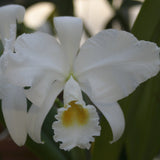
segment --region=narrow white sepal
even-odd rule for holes
[[[67,63],[72,67],[73,62],[77,54],[80,44],[80,42],[82,34],[82,30],[83,26],[82,21],[80,18],[73,17],[69,17],[65,16],[67,17],[58,17],[54,18],[54,23],[58,36],[59,39],[61,43],[61,45],[65,53],[67,58],[66,59]]]
[[[43,102],[42,106],[38,107],[34,105],[32,105],[28,112],[27,127],[28,133],[31,138],[36,142],[39,143],[43,143],[41,139],[41,130],[43,122],[51,108],[56,98],[61,91],[62,91],[64,84],[60,82],[55,82],[50,88],[46,97],[47,97],[45,101]]]
[[[113,143],[119,139],[122,135],[124,131],[125,126],[125,122],[124,115],[118,103],[114,102],[116,103],[107,104],[103,104],[95,103],[98,108],[102,113],[107,120],[111,128],[113,136],[113,140],[109,142],[112,143]]]
[[[4,82],[3,85],[5,84],[5,86],[3,86],[3,93],[1,94],[2,98],[2,110],[4,117],[5,122],[7,127],[10,134],[10,135],[16,144],[20,146],[24,145],[25,142],[27,137],[27,128],[26,124],[27,120],[27,105],[25,96],[22,88],[11,85],[13,84],[8,84]]]

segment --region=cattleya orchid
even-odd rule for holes
[[[26,129],[27,109],[27,105],[25,96],[24,92],[22,88],[18,86],[18,87],[12,84],[7,80],[2,72],[2,68],[0,68],[0,98],[2,101],[2,110],[5,122],[9,132],[12,138],[16,144],[21,146],[25,143],[27,135]],[[7,5],[9,6],[0,7],[0,40],[1,40],[4,47],[4,55],[9,52],[13,52],[14,48],[14,44],[16,37],[16,22],[22,22],[23,20],[24,15],[25,11],[24,7],[17,5]],[[2,62],[2,56],[0,59]]]
[[[94,141],[94,136],[100,135],[99,118],[95,107],[100,111],[108,121],[112,130],[113,136],[112,142],[117,141],[121,136],[124,130],[125,123],[123,113],[117,101],[129,95],[141,83],[155,75],[159,72],[159,63],[160,65],[159,54],[160,50],[155,43],[143,41],[139,41],[131,34],[124,31],[120,31],[112,29],[102,31],[89,39],[79,48],[82,32],[82,23],[81,19],[73,17],[58,17],[53,19],[59,40],[45,33],[37,32],[30,34],[24,34],[18,37],[14,44],[15,52],[3,55],[3,70],[7,78],[13,83],[21,87],[28,86],[32,87],[24,92],[33,104],[28,112],[28,122],[29,134],[36,142],[41,143],[41,129],[44,119],[51,108],[57,96],[63,91],[64,107],[58,109],[57,115],[52,127],[54,131],[54,140],[61,142],[60,149],[69,150],[76,146],[89,149],[90,143]],[[95,106],[87,105],[83,99],[82,92],[88,95],[88,96]]]

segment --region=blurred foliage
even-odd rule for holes
[[[147,0],[147,1],[142,7],[140,14],[139,14],[135,23],[132,29],[132,33],[139,39],[147,40],[149,41],[156,42],[159,46],[160,44],[160,21],[159,10],[160,4],[159,0]]]
[[[108,143],[112,140],[112,135],[110,127],[106,119],[101,114],[101,117],[100,124],[102,128],[101,131],[101,136],[97,137],[96,137],[94,145],[93,143],[92,156],[92,160],[98,160],[98,159],[102,160],[106,160],[106,158],[110,160],[118,160],[122,153],[123,147],[123,138],[120,140],[112,144]],[[123,160],[125,160],[124,158]]]
[[[1,41],[0,42],[0,56],[3,52],[3,45]]]
[[[130,31],[130,24],[129,26],[130,20],[129,10],[132,6],[133,7],[137,5],[141,5],[141,2],[140,1],[130,0],[123,0],[122,3],[121,3],[119,8],[117,8],[114,4],[114,0],[108,0],[109,3],[111,7],[114,12],[114,16],[110,19],[108,23],[107,23],[105,28],[107,29],[108,28],[114,28],[115,24],[117,25],[118,23],[121,28],[122,29],[128,31]]]
[[[108,28],[114,28],[118,25],[121,29],[128,31],[130,31],[131,28],[130,23],[130,18],[129,9],[137,5],[141,5],[142,4],[140,1],[136,0],[122,0],[122,2],[118,8],[117,7],[114,3],[118,0],[105,0],[108,1],[110,6],[112,9],[114,14],[109,21],[108,20],[105,26],[106,30]],[[53,26],[52,20],[53,16],[74,16],[74,0],[31,0],[33,1],[27,0],[29,1],[23,0],[1,0],[0,2],[0,6],[8,4],[18,4],[23,5],[26,9],[34,4],[41,2],[50,2],[54,4],[56,8],[53,12],[49,17],[48,19],[51,25]],[[90,37],[91,35],[89,28],[88,29],[84,23],[84,28],[87,36]]]
[[[92,144],[92,148],[88,151],[77,148],[75,148],[69,152],[66,152],[59,149],[59,144],[54,142],[52,137],[53,135],[53,131],[51,126],[54,120],[54,116],[56,113],[56,108],[62,105],[61,101],[61,97],[55,102],[54,106],[46,118],[42,130],[42,138],[45,144],[37,144],[28,138],[26,145],[29,149],[33,151],[40,159],[45,160],[49,160],[53,159],[60,160],[120,160],[153,160],[154,157],[159,154],[160,150],[160,103],[160,74],[144,83],[132,94],[128,97],[124,99],[119,102],[123,109],[126,121],[126,127],[125,132],[120,140],[112,144],[108,142],[112,139],[112,135],[110,127],[108,123],[102,115],[100,115],[101,119],[100,122],[102,127],[101,136],[96,137],[95,143]],[[118,8],[115,4],[115,0],[105,0],[108,1],[114,13],[113,17],[106,23],[105,28],[113,28],[118,24],[122,30],[130,31],[139,39],[147,40],[155,42],[160,46],[160,16],[159,12],[160,4],[160,0],[145,0],[140,12],[134,25],[132,30],[130,24],[130,16],[129,12],[130,8],[139,5],[143,4],[137,0],[122,0],[122,2]],[[56,10],[52,12],[52,13],[48,18],[48,19],[52,25],[52,17],[55,16],[74,15],[74,9],[73,0],[47,0],[48,2],[52,2],[56,6]],[[44,2],[44,0],[40,1],[36,0],[29,1],[23,0],[0,0],[0,6],[8,4],[20,4],[27,8],[38,2]],[[29,33],[34,31],[27,27],[23,23],[18,26],[18,35],[24,32]],[[89,28],[86,27],[84,23],[86,35],[91,36]],[[4,124],[3,116],[0,109],[0,121]],[[0,42],[0,53],[4,52],[3,51],[3,47]],[[89,102],[87,98],[86,97],[86,101]]]
[[[67,16],[65,15],[72,16],[73,16],[74,11],[73,2],[72,0],[1,0],[0,2],[0,6],[10,4],[18,4],[22,5],[26,8],[27,8],[34,4],[41,2],[50,2],[54,4],[55,4],[58,14],[58,15],[63,16]]]
[[[136,92],[132,93],[134,94],[128,98],[126,105],[129,105],[128,111],[128,115],[126,115],[130,118],[126,120],[128,124],[126,131],[127,134],[126,139],[126,146],[129,160],[134,160],[132,159],[141,160],[150,160],[154,157],[159,154],[160,150],[160,121],[159,115],[160,111],[160,84],[159,86],[160,78],[160,74],[146,82],[145,84],[138,88]],[[159,39],[160,35],[160,18],[159,14],[160,2],[159,0],[146,0],[141,10],[133,27],[132,32],[138,39],[148,40],[156,43],[160,45]]]

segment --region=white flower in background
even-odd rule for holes
[[[17,5],[5,5],[7,6],[0,7],[0,36],[1,39],[3,44],[5,44],[6,39],[9,40],[11,38],[14,38],[15,41],[16,37],[16,22],[20,23],[23,22],[24,15],[25,11],[25,8],[23,6]],[[13,32],[14,32],[12,36],[13,36],[15,37],[11,37],[10,33],[11,27],[11,26],[15,26],[13,27],[12,28]]]
[[[34,104],[28,112],[29,116],[28,124],[29,134],[36,142],[41,142],[41,128],[44,120],[59,93],[63,90],[64,107],[59,109],[56,118],[58,120],[53,123],[54,135],[54,139],[61,142],[60,147],[65,150],[69,150],[76,146],[83,148],[90,148],[90,142],[94,141],[93,136],[98,136],[100,133],[100,128],[98,120],[98,115],[94,106],[85,104],[82,95],[82,91],[86,93],[94,104],[103,114],[108,121],[111,127],[113,135],[112,143],[119,139],[123,132],[125,124],[123,114],[117,102],[118,100],[127,96],[134,91],[137,86],[149,78],[156,75],[159,71],[159,66],[160,62],[159,57],[159,49],[156,44],[144,41],[139,41],[131,34],[124,31],[119,31],[111,29],[102,31],[85,42],[79,50],[79,46],[82,34],[82,22],[79,18],[69,17],[61,17],[53,19],[59,39],[60,43],[53,37],[47,34],[38,32],[31,34],[25,34],[16,39],[15,46],[15,53],[12,54],[8,53],[3,56],[5,62],[4,71],[9,80],[20,86],[31,86],[31,89],[25,91],[26,95]]]
[[[26,129],[26,125],[27,105],[26,100],[23,89],[12,84],[8,82],[8,81],[4,76],[0,67],[0,98],[2,101],[2,110],[4,117],[5,122],[9,132],[12,138],[16,144],[20,146],[24,144],[26,140],[27,134]],[[9,52],[13,52],[14,42],[16,38],[16,21],[21,22],[23,21],[23,19],[25,11],[24,7],[17,5],[6,5],[8,6],[0,7],[0,39],[2,42],[4,47],[4,51],[3,55]],[[0,60],[3,61],[1,56]]]

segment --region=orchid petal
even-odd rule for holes
[[[111,128],[113,136],[113,140],[109,143],[112,143],[118,140],[122,135],[124,131],[125,126],[125,122],[123,113],[118,103],[114,102],[116,103],[106,104],[101,104],[95,103],[97,107],[102,113],[107,120]]]
[[[42,106],[42,105],[45,100],[45,99],[48,95],[48,92],[50,89],[51,84],[52,86],[53,80],[52,78],[54,77],[50,74],[44,74],[43,76],[39,77],[33,81],[35,82],[33,83],[31,88],[24,91],[24,92],[27,97],[32,103],[38,107]]]
[[[75,76],[78,80],[81,86],[83,91],[89,95],[92,100],[93,98],[96,102],[103,103],[111,103],[129,95],[139,84],[150,78],[158,73],[160,68],[159,67],[160,62],[159,58],[159,54],[160,50],[155,43],[143,41],[139,41],[131,34],[124,31],[110,30],[104,30],[95,36],[86,41],[86,42],[82,47],[78,56],[75,62],[74,70]]]
[[[81,38],[82,34],[82,23],[81,19],[73,17],[57,17],[55,18],[54,19],[54,24],[60,41],[62,45],[63,50],[64,50],[67,55],[67,57],[68,63],[72,66],[74,60],[76,55],[79,48]]]
[[[47,97],[42,106],[38,107],[34,105],[32,105],[28,113],[28,129],[28,133],[33,140],[38,143],[42,143],[41,140],[41,131],[42,125],[46,116],[51,108],[56,98],[61,91],[62,91],[64,84],[60,82],[55,82],[51,87],[47,95]]]
[[[53,81],[58,80],[64,80],[67,67],[64,65],[66,64],[64,61],[65,59],[61,49],[55,38],[47,34],[38,32],[37,33],[29,34],[24,34],[17,39],[15,43],[15,52],[17,53],[12,54],[8,53],[4,54],[2,58],[2,67],[5,73],[5,76],[13,83],[20,86],[31,86],[34,80],[44,76],[44,73],[52,75],[52,79]]]
[[[4,51],[3,54],[5,54],[9,52],[13,52],[14,50],[14,46],[16,35],[16,24],[11,24],[10,28],[10,32],[9,39],[5,39]]]
[[[0,37],[3,43],[4,46],[5,42],[5,38],[9,39],[10,37],[10,26],[14,24],[15,26],[17,21],[18,22],[21,23],[23,20],[25,12],[25,8],[23,6],[17,5],[5,5],[7,6],[0,7],[0,23],[1,21],[0,26]]]
[[[1,85],[3,85],[3,88],[1,87],[2,108],[2,110],[4,117],[5,122],[9,132],[12,138],[16,144],[20,146],[24,145],[25,142],[27,137],[26,125],[27,117],[27,105],[25,96],[23,90],[19,87],[14,86],[8,83],[5,82],[7,81],[1,79]]]
[[[94,106],[90,105],[85,106],[87,105],[82,106],[79,103],[79,107],[81,106],[81,111],[78,115],[78,110],[77,112],[77,116],[74,116],[75,113],[76,115],[76,109],[73,107],[76,107],[76,104],[73,103],[72,105],[67,105],[65,106],[67,107],[58,109],[58,113],[55,117],[57,121],[54,121],[52,128],[54,131],[54,135],[53,137],[56,142],[60,141],[61,142],[60,147],[61,149],[68,150],[68,151],[77,146],[84,149],[86,148],[89,149],[91,145],[90,141],[91,142],[95,141],[94,140],[94,136],[99,136],[100,134],[101,127],[99,125],[99,119],[98,115]],[[77,121],[76,117],[83,115],[83,110],[87,111],[89,117],[88,118],[87,122],[86,122],[83,124],[78,124]],[[71,111],[72,109],[75,111],[68,115],[70,115],[69,120],[71,120],[70,124],[67,123],[67,126],[64,125],[64,121],[62,117],[63,117],[66,112],[70,110]]]
[[[63,96],[64,106],[68,104],[73,101],[75,101],[82,104],[83,106],[84,102],[83,101],[81,89],[79,85],[73,77],[71,76],[67,82],[66,82],[64,87]]]

